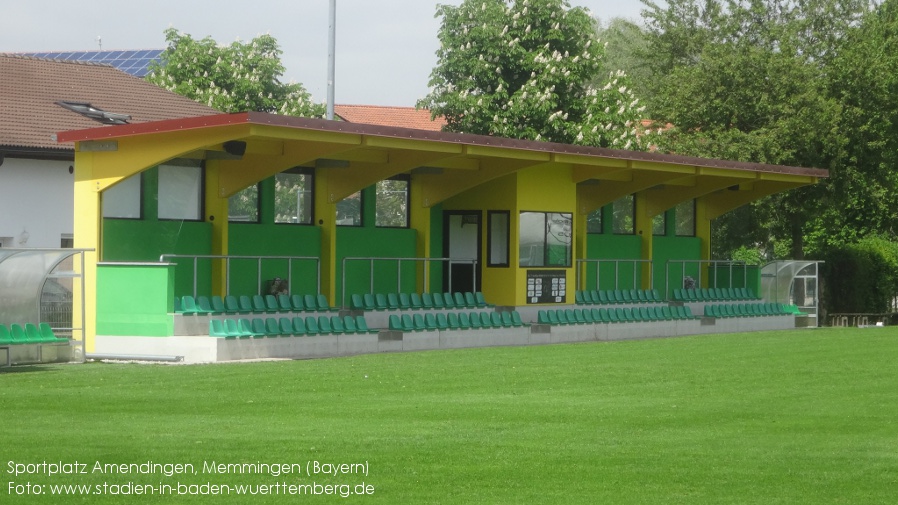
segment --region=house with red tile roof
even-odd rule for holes
[[[443,117],[431,118],[431,112],[426,109],[417,109],[412,107],[359,105],[348,105],[334,104],[334,114],[343,121],[384,126],[411,128],[420,130],[439,131],[447,124]]]
[[[218,114],[218,111],[168,91],[107,65],[69,61],[51,60],[0,53],[0,118],[0,223],[0,247],[58,247],[71,245],[73,229],[73,177],[74,143],[57,143],[55,132],[96,127],[102,124],[135,124],[153,121]]]

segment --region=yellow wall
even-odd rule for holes
[[[482,289],[487,300],[498,305],[526,305],[527,268],[520,268],[519,235],[519,217],[521,211],[569,212],[574,220],[572,233],[578,219],[575,213],[576,197],[576,186],[572,181],[570,168],[565,166],[541,166],[524,169],[516,173],[502,177],[447,200],[444,205],[444,210],[477,210],[482,212],[481,248],[482,266]],[[489,246],[487,211],[509,211],[509,267],[487,267]],[[575,285],[573,256],[572,267],[559,270],[566,270],[567,302],[573,304]],[[545,268],[533,268],[540,271]]]

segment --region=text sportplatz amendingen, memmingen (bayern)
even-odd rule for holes
[[[186,463],[160,463],[149,461],[138,463],[104,463],[99,461],[87,462],[74,461],[68,462],[59,461],[53,462],[44,461],[24,463],[12,461],[7,462],[7,474],[17,476],[29,475],[66,476],[98,474],[121,475],[163,475],[167,477],[182,475],[216,474],[223,475],[262,474],[277,477],[284,475],[309,476],[318,476],[363,475],[367,477],[369,473],[369,461],[350,463],[331,463],[314,460],[309,460],[302,463],[273,463],[265,462],[221,463],[214,461],[204,461],[200,464]]]

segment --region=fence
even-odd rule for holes
[[[402,266],[403,262],[423,263],[424,274],[423,283],[424,292],[430,292],[430,283],[429,267],[431,262],[444,263],[448,264],[448,290],[452,292],[452,264],[472,264],[472,283],[476,292],[477,288],[477,259],[431,258],[369,257],[344,257],[342,264],[341,289],[341,305],[346,308],[347,284],[348,271],[347,266],[349,262],[369,262],[369,293],[375,293],[375,262],[395,262],[397,274],[396,284],[398,293],[402,291]]]
[[[641,284],[640,279],[643,273],[643,270],[647,265],[652,273],[653,269],[653,260],[631,259],[576,259],[577,290],[584,289],[585,285],[584,280],[587,274],[586,269],[591,265],[595,265],[595,280],[596,290],[600,287],[602,265],[613,265],[614,279],[613,289],[619,289],[622,265],[632,267],[632,287],[635,288]]]
[[[200,259],[215,260],[224,260],[226,264],[224,285],[226,290],[226,294],[230,293],[231,268],[233,260],[254,260],[258,263],[256,269],[259,294],[264,292],[262,269],[263,260],[268,261],[287,261],[287,287],[293,287],[293,262],[298,261],[315,262],[316,280],[316,294],[321,292],[321,275],[320,258],[316,257],[281,256],[239,256],[217,255],[193,255],[163,254],[158,261],[163,262],[174,259],[184,258],[193,260],[192,291],[193,297],[198,295],[197,281],[198,277],[198,263]]]

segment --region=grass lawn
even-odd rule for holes
[[[190,366],[97,364],[21,367],[0,372],[0,503],[205,503],[564,504],[893,504],[898,494],[898,328],[802,330],[605,343],[372,355],[336,359]],[[50,484],[129,484],[329,484],[372,485],[374,495],[343,498],[339,495],[202,496],[50,496]],[[91,474],[83,475],[9,474],[16,464],[57,463],[115,464],[119,463],[193,464],[198,474]],[[299,463],[303,474],[204,474],[204,462],[220,463]],[[305,475],[309,461],[338,464],[368,462],[368,474]],[[28,482],[42,486],[43,496],[15,495]]]

